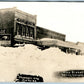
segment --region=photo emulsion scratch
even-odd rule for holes
[[[24,10],[18,9],[16,5],[16,7],[4,8],[0,6],[1,7],[0,10],[0,82],[84,82],[84,43],[79,40],[77,36],[77,38],[79,41],[77,42],[70,41],[65,38],[67,37],[66,33],[62,34],[64,33],[59,32],[52,30],[52,28],[49,29],[44,27],[44,26],[37,24],[38,23],[38,19],[37,17],[39,16],[37,12],[33,14],[34,13],[26,12],[24,11],[26,6],[27,10],[28,10],[28,6],[25,5],[31,4],[38,4],[36,3],[24,3],[25,7],[24,6]],[[55,21],[50,19],[48,19],[53,23],[51,23],[52,25],[54,23],[56,26],[55,30],[57,30],[58,29],[56,24],[58,24],[57,22],[55,23],[56,20],[55,15],[53,14],[58,10],[54,10],[54,13],[49,17],[47,18],[52,18],[53,16],[54,15]],[[47,9],[47,6],[52,6],[49,4],[51,4],[55,7],[56,4],[60,7],[63,4],[57,3],[41,3],[45,5]],[[40,17],[44,19],[44,21],[40,19],[39,22],[41,21],[43,24],[50,25],[50,22],[47,24],[46,19],[45,17]],[[44,15],[42,16],[47,15],[46,13],[51,11],[45,11],[41,14]],[[60,22],[60,25],[58,25],[59,28],[59,26],[63,25],[59,19],[58,22]],[[73,5],[73,3],[71,4],[70,2],[69,7]],[[60,29],[62,29],[65,31],[64,26]],[[76,34],[77,31],[74,31],[74,34]],[[43,11],[44,10],[40,10],[40,8],[39,11]],[[63,20],[66,21],[66,18]],[[58,17],[60,18],[60,16],[56,16]],[[83,39],[83,35],[81,38]],[[40,2],[39,3],[40,5],[41,4]],[[39,5],[38,5],[38,7],[39,9]],[[78,25],[77,22],[76,25]],[[55,26],[51,25],[52,26],[54,27]],[[22,6],[23,8],[23,5],[21,5]],[[30,8],[32,7],[31,5]]]

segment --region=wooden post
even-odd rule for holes
[[[15,17],[14,24],[14,36],[16,33],[16,19]]]
[[[66,48],[66,53],[68,53],[67,49]]]
[[[36,41],[36,23],[37,19],[36,21],[37,16],[35,14],[35,22],[34,33],[34,38]]]
[[[23,35],[23,25],[21,25],[22,31],[22,37]]]

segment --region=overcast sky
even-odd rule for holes
[[[66,39],[67,41],[78,42],[76,41],[84,42],[84,36],[83,38],[84,34],[84,2],[82,3],[76,2],[78,3],[72,2],[74,3],[69,2],[71,3],[65,2],[0,2],[0,8],[4,8],[17,7],[17,9],[19,9],[23,11],[27,12],[31,14],[37,15],[37,26],[39,26],[55,31],[61,33],[66,34]]]

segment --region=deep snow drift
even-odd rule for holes
[[[42,77],[43,77],[45,83],[46,82],[84,82],[84,78],[75,78],[77,79],[71,78],[60,78],[54,74],[56,73],[56,72],[68,70],[75,69],[80,69],[84,70],[84,56],[79,55],[79,56],[72,54],[74,55],[68,54],[67,54],[58,49],[59,48],[52,47],[48,49],[42,51],[35,46],[30,44],[29,44],[22,47],[15,48],[9,47],[0,47],[0,82],[13,82],[15,79],[18,73],[32,75],[38,75]]]

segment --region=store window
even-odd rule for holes
[[[5,35],[0,35],[0,40],[10,40],[11,38],[11,36],[7,34]]]

